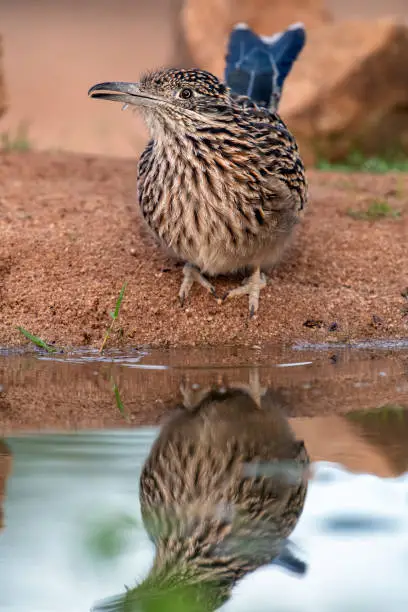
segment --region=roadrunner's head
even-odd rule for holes
[[[196,69],[185,70],[169,69],[146,74],[138,83],[118,82],[107,82],[94,85],[88,92],[89,97],[121,102],[124,106],[132,106],[141,110],[149,128],[154,132],[164,129],[178,131],[189,128],[196,123],[201,121],[205,123],[211,122],[227,110],[231,102],[228,88],[209,72]]]

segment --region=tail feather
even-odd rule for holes
[[[284,82],[292,67],[304,46],[306,38],[305,27],[300,23],[295,23],[284,31],[271,36],[258,36],[245,24],[237,24],[230,35],[226,60],[225,81],[235,95],[247,96],[260,106],[276,109],[280,99]]]
[[[271,564],[282,568],[292,573],[297,575],[302,576],[307,573],[308,569],[308,565],[297,553],[297,549],[293,550],[294,546],[290,540],[285,540],[283,548],[280,554],[273,560]]]

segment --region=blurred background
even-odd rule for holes
[[[329,51],[335,55],[347,46],[347,21],[354,20],[373,22],[370,47],[381,46],[387,36],[373,26],[376,19],[393,15],[401,26],[408,18],[408,0],[267,0],[195,0],[83,0],[0,0],[0,33],[3,51],[0,60],[0,70],[4,78],[4,88],[0,87],[0,107],[8,105],[0,120],[3,147],[13,142],[19,146],[118,156],[131,156],[140,150],[146,136],[141,120],[119,110],[118,106],[89,100],[86,92],[93,83],[106,80],[137,80],[142,71],[169,64],[195,65],[221,72],[225,40],[231,23],[245,20],[262,34],[269,34],[295,21],[304,21],[311,31],[310,45],[316,47],[318,57],[325,55],[324,46],[315,44],[312,31],[339,27],[337,38],[327,34],[325,40],[339,40]],[[302,82],[302,89],[289,79],[282,104],[282,114],[293,121],[294,131],[309,139],[308,133],[296,119],[299,115],[299,97],[305,99],[310,95],[309,85]],[[320,80],[311,64],[312,60],[305,50],[305,64],[297,63],[296,74],[311,81]],[[399,81],[385,86],[403,92],[403,107],[408,106],[408,77],[403,76],[407,82],[402,88]],[[370,33],[365,33],[360,46],[365,48]],[[348,57],[340,59],[343,67],[347,67]],[[352,46],[351,55],[358,56],[359,52]],[[378,104],[372,112],[378,117]],[[306,110],[302,108],[300,113],[304,119]],[[344,130],[344,126],[337,126],[336,130]],[[402,126],[405,131],[405,112]],[[406,62],[400,68],[406,71]]]

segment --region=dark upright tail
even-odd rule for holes
[[[306,35],[304,26],[300,23],[290,25],[288,29],[269,37],[256,35],[246,24],[237,24],[230,35],[226,60],[225,81],[235,95],[247,96],[258,105],[275,110],[280,100],[283,84],[294,63],[305,44]]]

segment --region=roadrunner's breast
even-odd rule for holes
[[[266,111],[251,122],[250,111],[237,108],[232,111],[231,125],[211,131],[208,126],[198,127],[193,134],[172,136],[164,142],[151,140],[140,159],[138,184],[139,200],[143,217],[161,244],[174,252],[176,256],[210,274],[226,273],[252,265],[273,263],[298,220],[298,214],[306,199],[304,173],[295,142],[279,119]]]

